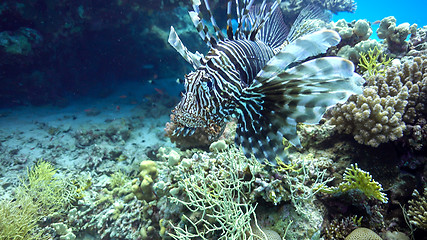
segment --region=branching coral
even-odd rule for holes
[[[186,199],[182,199],[175,197],[170,198],[172,201],[183,204],[188,210],[192,212],[191,216],[183,215],[183,225],[174,226],[175,233],[168,233],[175,239],[256,239],[252,231],[251,222],[255,217],[255,205],[248,195],[251,191],[251,187],[255,179],[254,176],[247,176],[240,174],[246,169],[251,169],[250,172],[254,171],[254,166],[260,165],[255,159],[249,160],[239,151],[231,150],[223,153],[219,153],[216,161],[222,162],[217,169],[212,169],[209,173],[200,166],[193,169],[193,173],[185,172],[183,178],[179,183],[180,188],[186,193]]]
[[[401,68],[398,66],[388,67],[385,76],[379,74],[366,78],[367,85],[364,87],[362,95],[354,95],[349,98],[347,102],[332,109],[331,114],[332,116],[329,122],[336,127],[339,132],[343,132],[347,134],[352,134],[357,142],[375,147],[382,143],[395,140],[403,135],[403,131],[405,128],[405,124],[402,119],[409,95],[408,88],[403,81],[401,74]]]
[[[409,201],[409,208],[407,212],[409,218],[409,222],[413,225],[417,227],[422,229],[427,230],[427,198],[426,196],[427,188],[424,189],[424,194],[422,195],[415,189],[412,195],[413,198]]]
[[[403,119],[407,127],[405,133],[409,138],[409,143],[414,149],[419,150],[423,149],[427,144],[427,78],[427,56],[415,57],[412,62],[403,63],[401,76],[400,77],[402,81],[407,87],[409,91],[408,103],[404,111]]]
[[[337,106],[331,110],[331,118],[329,123],[336,126],[337,130],[342,133],[352,134],[357,142],[375,147],[382,143],[393,141],[405,135],[408,139],[410,146],[417,150],[421,150],[426,146],[427,140],[427,130],[426,121],[427,109],[426,105],[427,99],[427,57],[417,57],[402,64],[396,64],[388,67],[385,76],[380,72],[371,76],[365,73],[366,79],[366,84],[362,95],[354,95],[350,97],[346,103]]]
[[[425,26],[421,28],[417,28],[416,32],[412,33],[410,37],[410,49],[407,55],[410,56],[416,56],[425,55],[427,52],[427,26]]]
[[[372,179],[372,177],[369,173],[362,170],[358,168],[357,164],[353,165],[352,163],[351,167],[346,169],[344,174],[342,183],[336,187],[330,187],[321,189],[322,192],[330,193],[330,194],[346,192],[356,189],[360,190],[368,199],[376,199],[384,203],[388,203],[388,199],[385,193],[382,192],[382,188],[381,184]]]
[[[64,210],[68,209],[71,203],[78,198],[81,197],[81,191],[85,189],[77,187],[81,184],[74,184],[72,180],[65,177],[59,177],[55,176],[57,170],[48,162],[41,160],[37,164],[29,169],[28,170],[28,179],[22,180],[22,184],[16,191],[21,195],[28,195],[32,197],[37,205],[39,206],[42,213],[47,215]]]
[[[385,75],[386,69],[385,67],[389,65],[391,63],[392,59],[393,58],[387,58],[385,54],[381,54],[380,50],[376,47],[372,48],[374,49],[369,49],[367,53],[361,53],[360,56],[360,61],[359,65],[363,70],[367,72],[368,76],[383,75]]]
[[[31,240],[48,239],[48,236],[42,236],[42,232],[36,232],[37,223],[40,218],[38,211],[38,205],[34,204],[32,197],[24,194],[17,196],[17,200],[15,201],[4,200],[0,202],[0,239],[9,240],[19,240],[24,239]]]

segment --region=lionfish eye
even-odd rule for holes
[[[207,85],[209,89],[213,89],[212,88],[213,84],[212,86],[212,81],[207,81]]]

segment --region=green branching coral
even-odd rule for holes
[[[37,223],[40,218],[38,211],[38,206],[33,203],[33,199],[27,195],[18,195],[15,201],[4,200],[0,202],[0,240],[21,240],[23,239],[30,240],[49,239],[41,234],[43,232],[36,232]]]
[[[52,165],[52,164],[43,160],[39,160],[34,166],[27,170],[28,178],[23,180],[22,181],[22,185],[16,191],[21,195],[27,195],[31,197],[40,208],[42,214],[48,215],[68,208],[73,201],[81,197],[81,192],[71,179],[64,177],[56,177],[57,170]]]
[[[381,184],[372,179],[372,177],[369,173],[358,168],[357,164],[353,165],[353,163],[350,167],[345,170],[343,177],[343,182],[339,186],[335,187],[330,187],[321,189],[321,191],[331,194],[347,192],[351,190],[357,189],[361,191],[368,199],[376,199],[384,203],[388,203],[388,199],[385,193],[382,192],[382,188]]]
[[[363,71],[367,72],[368,76],[374,76],[379,74],[381,75],[385,75],[386,70],[386,66],[390,65],[392,58],[387,58],[385,54],[382,54],[380,50],[375,46],[374,48],[369,49],[367,53],[360,53],[359,65],[362,69]]]

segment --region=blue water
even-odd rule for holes
[[[424,0],[408,0],[404,1],[390,0],[356,0],[357,6],[357,10],[353,13],[339,13],[338,15],[334,15],[333,20],[335,21],[343,18],[349,21],[361,19],[366,19],[371,22],[377,21],[389,16],[394,16],[399,24],[406,22],[411,23],[409,24],[417,23],[419,28],[420,27],[427,25],[427,16],[426,12],[427,2]]]

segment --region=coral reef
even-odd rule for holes
[[[45,235],[41,232],[36,229],[38,221],[40,220],[38,205],[35,205],[31,196],[23,194],[24,195],[18,195],[16,201],[4,200],[0,201],[0,239],[9,240],[16,240],[25,239],[30,240],[49,239],[49,236]]]
[[[409,23],[403,23],[399,25],[396,25],[396,19],[392,16],[385,18],[381,20],[379,27],[377,31],[377,34],[380,39],[384,39],[387,45],[387,49],[392,53],[396,55],[402,55],[406,54],[408,50],[409,44],[406,40],[409,34],[416,34],[417,24],[410,25]]]
[[[424,230],[427,230],[427,198],[425,195],[427,191],[427,188],[425,188],[422,195],[420,194],[418,190],[415,189],[412,195],[412,199],[408,202],[409,204],[409,208],[407,211],[408,217],[411,224],[418,228],[420,228]]]
[[[356,9],[356,4],[354,0],[328,0],[324,1],[320,0],[290,0],[286,1],[282,1],[281,6],[280,6],[284,13],[284,16],[289,20],[286,22],[293,22],[297,16],[300,11],[307,5],[312,4],[319,5],[328,10],[334,13],[343,12],[354,12]]]
[[[427,135],[426,118],[426,109],[425,105],[427,97],[426,76],[427,62],[426,57],[417,57],[402,64],[397,63],[387,67],[385,74],[381,73],[383,70],[374,74],[365,74],[367,82],[362,95],[357,95],[351,96],[345,104],[333,108],[331,112],[332,116],[329,121],[332,125],[335,125],[338,131],[353,135],[356,141],[360,143],[375,147],[382,143],[393,141],[405,135],[410,146],[414,149],[418,151],[424,148],[426,144],[425,140]],[[383,66],[379,63],[375,64],[380,70]]]
[[[252,185],[255,179],[251,174],[258,171],[259,166],[254,159],[248,161],[240,151],[231,151],[218,154],[216,161],[220,162],[217,169],[207,172],[202,168],[193,168],[194,172],[182,175],[182,180],[177,184],[185,192],[186,198],[182,199],[172,196],[172,200],[185,206],[192,213],[188,216],[182,215],[182,223],[174,226],[174,233],[168,233],[175,239],[188,239],[192,238],[209,239],[237,239],[244,238],[249,233],[249,239],[254,239],[251,226],[252,218],[256,218],[255,213],[255,209],[256,205],[247,193],[251,192]],[[250,174],[249,175],[240,175],[246,171]]]

